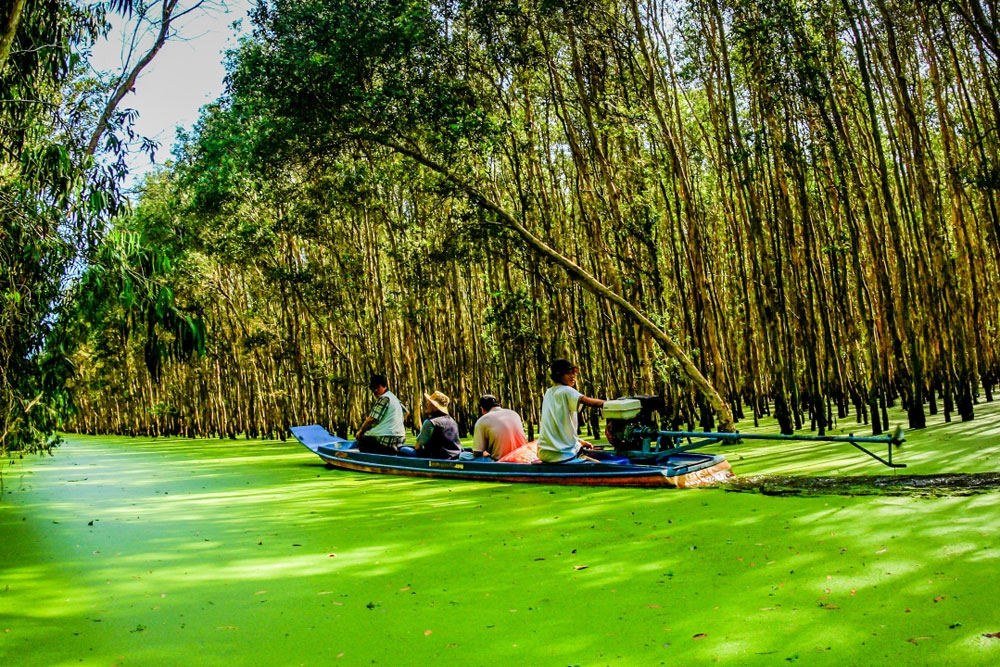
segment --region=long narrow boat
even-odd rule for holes
[[[895,469],[907,466],[893,461],[893,449],[905,441],[905,434],[900,427],[890,434],[877,436],[775,435],[720,432],[660,431],[650,415],[662,406],[662,400],[654,396],[634,396],[604,402],[603,411],[606,421],[606,436],[614,451],[585,450],[590,462],[568,464],[547,464],[539,462],[496,462],[486,459],[444,461],[432,459],[363,453],[352,447],[354,443],[332,435],[319,425],[292,427],[291,432],[302,444],[332,467],[365,472],[436,478],[506,482],[601,486],[650,487],[688,487],[714,484],[733,477],[730,465],[723,456],[695,452],[691,450],[719,444],[736,444],[745,440],[768,440],[849,444],[885,466]],[[870,450],[873,445],[885,445],[887,450],[884,457]],[[519,459],[531,461],[534,454]]]
[[[723,456],[690,452],[681,452],[661,457],[653,464],[638,464],[597,451],[590,453],[597,457],[606,457],[614,462],[599,461],[573,464],[504,463],[481,459],[469,460],[445,460],[363,453],[353,447],[353,443],[333,435],[318,425],[291,427],[291,432],[298,441],[332,467],[363,472],[432,478],[502,482],[597,486],[641,487],[674,487],[681,488],[711,484],[731,478],[730,465]]]

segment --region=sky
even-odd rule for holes
[[[200,8],[178,22],[177,35],[169,39],[137,81],[134,90],[123,99],[120,108],[133,108],[140,112],[135,131],[161,144],[155,155],[155,164],[161,164],[170,159],[178,127],[191,128],[197,120],[200,107],[216,100],[224,90],[224,51],[237,45],[237,34],[232,25],[236,21],[241,21],[244,32],[249,30],[248,12],[253,0],[224,0],[224,4],[216,0],[209,9]],[[95,46],[91,62],[97,69],[117,71],[120,67],[124,34],[120,25],[105,40]],[[130,184],[134,184],[154,166],[145,154],[135,154],[130,161]],[[181,0],[180,6],[191,6],[191,1]]]

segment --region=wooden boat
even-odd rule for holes
[[[482,459],[468,460],[439,460],[413,457],[363,453],[353,447],[353,442],[334,436],[318,425],[291,427],[291,432],[298,441],[332,467],[363,472],[446,479],[595,486],[648,487],[673,487],[682,488],[716,483],[731,478],[730,465],[723,456],[684,451],[660,457],[653,463],[636,463],[626,458],[608,452],[585,450],[589,457],[601,460],[570,464],[523,463],[505,463]]]

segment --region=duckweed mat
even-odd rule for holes
[[[5,461],[0,512],[0,663],[6,667],[308,665],[703,665],[1000,665],[1000,614],[991,577],[1000,556],[1000,492],[965,495],[953,491],[993,488],[1000,439],[992,406],[980,406],[976,421],[912,433],[897,458],[909,467],[893,477],[853,452],[834,448],[725,448],[740,483],[756,491],[580,488],[441,481],[329,471],[305,449],[289,442],[141,439],[70,436],[54,456]]]

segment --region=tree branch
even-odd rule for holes
[[[9,14],[4,21],[3,32],[0,36],[0,72],[2,72],[9,58],[12,47],[20,20],[27,0],[15,0]]]
[[[605,285],[587,271],[536,236],[500,205],[452,171],[417,150],[374,135],[355,136],[355,138],[374,142],[411,159],[443,177],[463,192],[473,202],[496,215],[503,225],[513,230],[536,252],[564,269],[571,277],[580,282],[585,289],[595,295],[611,302],[623,310],[634,322],[651,335],[668,355],[676,360],[698,390],[709,402],[719,419],[720,431],[733,432],[735,428],[731,411],[719,393],[672,338],[628,301]]]
[[[89,140],[86,154],[93,156],[101,139],[107,130],[110,118],[127,93],[132,90],[138,77],[158,53],[165,43],[174,20],[189,13],[203,4],[204,0],[199,0],[195,5],[179,14],[173,15],[180,0],[163,0],[159,30],[153,45],[132,69],[125,78],[120,81],[111,97],[107,102],[98,122],[93,131]]]

